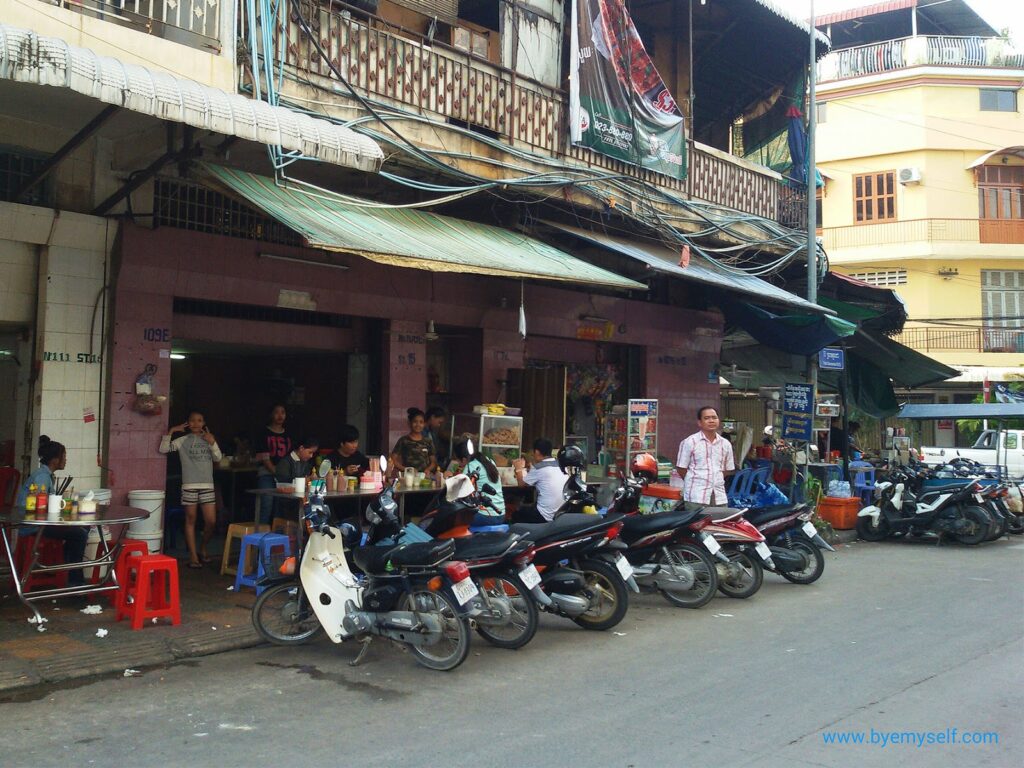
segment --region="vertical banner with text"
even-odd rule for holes
[[[787,383],[784,387],[783,400],[783,439],[808,442],[811,440],[813,421],[813,409],[814,399],[812,387],[808,384],[791,384]]]
[[[570,141],[606,155],[678,179],[686,177],[686,149],[684,121],[676,103],[647,52],[622,0],[573,0],[572,7],[570,95]]]

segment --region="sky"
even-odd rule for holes
[[[1018,48],[1024,48],[1024,0],[966,0],[967,4],[973,7],[976,12],[997,30],[1009,27],[1011,37]],[[871,5],[879,0],[814,0],[814,11],[815,15]],[[786,6],[792,5],[794,13],[799,6],[803,8],[802,16],[807,17],[810,9],[810,0],[784,0]],[[921,6],[930,0],[921,0]]]

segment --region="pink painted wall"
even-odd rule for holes
[[[471,275],[423,272],[380,265],[360,257],[332,253],[331,258],[349,266],[347,271],[259,258],[260,253],[322,259],[322,252],[164,228],[149,230],[128,223],[122,227],[120,271],[116,291],[113,343],[109,464],[113,471],[112,487],[121,493],[131,488],[163,488],[166,460],[155,451],[168,416],[142,416],[131,411],[134,379],[148,361],[157,363],[156,391],[166,395],[169,384],[168,360],[159,358],[159,349],[170,349],[170,342],[145,341],[146,329],[168,329],[172,337],[287,347],[313,344],[314,331],[297,338],[295,326],[172,316],[173,296],[276,307],[281,289],[308,292],[319,311],[387,320],[382,349],[381,437],[390,445],[406,430],[405,409],[411,405],[422,407],[426,385],[426,320],[447,326],[482,330],[482,353],[467,378],[467,386],[478,387],[479,401],[493,401],[509,368],[521,368],[529,357],[574,362],[594,362],[597,345],[575,339],[581,315],[606,317],[615,329],[609,342],[647,347],[647,396],[663,399],[661,440],[678,441],[694,422],[689,412],[705,402],[717,402],[717,385],[708,383],[708,373],[718,356],[723,321],[717,312],[702,312],[568,290],[552,283],[525,285],[528,338],[525,344],[517,332],[520,281]],[[357,323],[351,331],[330,331],[319,337],[330,347],[358,351],[364,340]],[[685,358],[685,362],[657,362],[663,355]]]

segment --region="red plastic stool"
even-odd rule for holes
[[[38,545],[38,565],[59,565],[64,563],[63,541],[55,539],[48,539],[44,537]],[[67,571],[58,571],[49,573],[30,575],[23,588],[27,591],[38,588],[51,588],[67,586]],[[23,575],[27,573],[32,563],[32,550],[37,534],[27,536],[19,535],[17,541],[15,551],[15,558],[18,574]]]
[[[125,616],[130,616],[132,630],[140,630],[146,619],[170,616],[173,626],[181,623],[177,561],[173,558],[165,555],[155,554],[138,556],[130,561],[131,568],[137,569],[135,581],[126,597],[130,595],[133,601],[117,611],[115,619],[119,620]]]
[[[143,540],[124,539],[114,569],[119,587],[116,591],[107,594],[112,604],[118,612],[127,605],[126,598],[129,591],[129,585],[133,584],[138,564],[130,562],[130,558],[148,555],[148,544]],[[93,584],[98,583],[100,566],[94,566],[91,580]]]

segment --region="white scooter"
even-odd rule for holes
[[[467,656],[470,643],[469,608],[478,592],[465,563],[452,560],[454,541],[404,542],[392,486],[386,486],[365,510],[370,529],[359,547],[359,533],[350,523],[337,528],[328,524],[330,512],[325,503],[324,461],[320,480],[315,480],[303,513],[311,528],[299,569],[300,586],[293,581],[265,590],[253,608],[254,623],[262,636],[281,645],[303,642],[319,632],[309,609],[334,643],[356,638],[364,644],[352,665],[359,664],[374,636],[385,637],[406,646],[420,664],[444,672],[458,667]],[[352,573],[344,545],[350,545],[352,560],[362,575]],[[381,472],[386,472],[387,460],[381,456]]]

